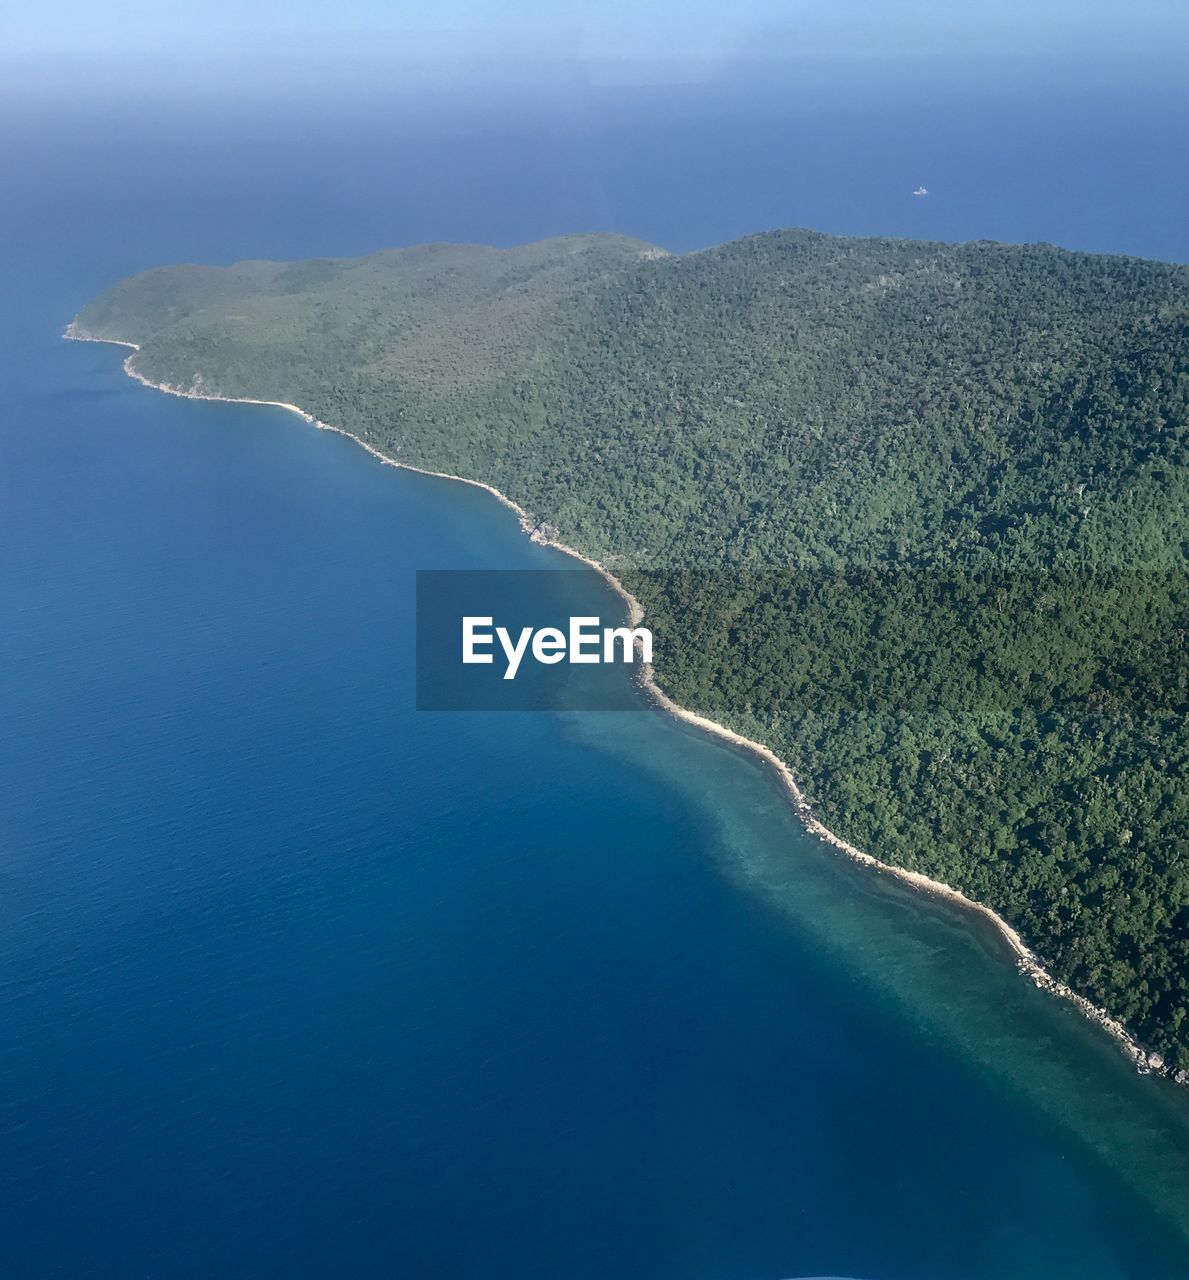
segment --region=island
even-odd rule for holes
[[[838,845],[996,913],[1029,970],[1112,1028],[1143,1067],[1189,1080],[1189,593],[1185,571],[1189,536],[1189,267],[1033,245],[923,243],[788,229],[681,256],[614,234],[569,236],[511,249],[439,244],[381,252],[363,259],[158,268],[116,285],[79,313],[70,335],[135,346],[126,367],[142,380],[180,394],[283,403],[354,437],[385,459],[485,484],[518,505],[527,525],[604,568],[640,606],[656,638],[654,679],[663,704],[756,745],[787,775],[803,820]]]

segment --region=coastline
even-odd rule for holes
[[[973,899],[952,886],[918,872],[885,863],[829,830],[811,811],[790,767],[769,747],[674,702],[658,685],[650,664],[644,667],[639,682],[654,703],[669,715],[754,754],[775,771],[807,832],[856,862],[978,916],[991,925],[1010,948],[1020,972],[1030,978],[1038,988],[1069,1002],[1084,1016],[1107,1032],[1140,1073],[1163,1076],[1189,1088],[1189,1071],[1172,1071],[1159,1055],[1145,1050],[1120,1021],[1051,975],[1009,922],[988,906]],[[73,320],[62,334],[65,339],[125,347],[131,352],[123,361],[123,371],[142,385],[181,398],[276,407],[291,412],[318,429],[338,433],[363,449],[382,464],[483,489],[516,514],[522,531],[535,543],[556,549],[594,570],[626,605],[632,627],[644,619],[644,607],[604,565],[572,547],[545,535],[521,505],[488,483],[455,474],[423,468],[394,458],[347,430],[321,421],[295,403],[244,397],[230,397],[151,381],[132,366],[139,344],[128,341],[90,336],[79,331]]]

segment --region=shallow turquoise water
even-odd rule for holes
[[[999,941],[968,920],[844,862],[805,837],[766,771],[728,746],[650,712],[576,716],[419,714],[413,710],[412,578],[419,567],[569,568],[570,562],[523,540],[509,514],[480,492],[379,467],[351,444],[276,411],[184,402],[150,393],[123,378],[115,349],[59,342],[60,325],[95,287],[145,262],[257,252],[330,252],[379,231],[372,205],[303,215],[300,175],[272,202],[191,203],[194,155],[159,153],[113,194],[42,157],[5,211],[11,285],[1,304],[6,412],[0,426],[0,707],[0,1130],[0,1272],[17,1276],[417,1276],[692,1278],[846,1275],[878,1280],[1182,1277],[1189,1275],[1189,1097],[1137,1075],[1089,1023],[1019,980]],[[605,587],[590,577],[591,612],[607,609]]]

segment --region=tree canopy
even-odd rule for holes
[[[134,366],[152,380],[221,394],[291,401],[408,462],[491,482],[619,574],[644,603],[656,635],[658,679],[674,699],[767,743],[792,765],[826,825],[883,859],[935,875],[996,908],[1020,930],[1057,976],[1122,1018],[1147,1045],[1189,1068],[1189,865],[1186,551],[1188,547],[1189,268],[1028,246],[843,239],[798,230],[768,233],[680,258],[618,236],[568,237],[510,250],[441,245],[385,252],[361,260],[157,269],[114,287],[80,314],[82,332],[141,343]]]

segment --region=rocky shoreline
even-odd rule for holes
[[[788,792],[796,812],[808,832],[856,862],[977,915],[992,925],[1012,950],[1020,972],[1028,976],[1038,988],[1069,1002],[1084,1016],[1107,1032],[1140,1073],[1167,1077],[1180,1086],[1189,1087],[1189,1070],[1172,1070],[1159,1054],[1146,1050],[1118,1019],[1051,975],[1015,929],[997,912],[949,885],[917,872],[885,863],[829,830],[813,813],[789,766],[766,745],[675,703],[659,686],[652,667],[645,667],[639,681],[656,705],[672,716],[757,755],[774,770]],[[517,515],[522,531],[538,544],[559,550],[597,572],[626,605],[632,627],[644,619],[644,607],[604,565],[560,541],[556,529],[531,515],[525,508],[490,484],[467,477],[420,467],[394,458],[347,430],[324,422],[294,403],[244,397],[230,397],[206,391],[199,379],[188,389],[153,381],[135,369],[133,362],[139,343],[84,334],[73,320],[63,334],[66,339],[120,346],[131,350],[122,365],[126,374],[147,387],[183,398],[260,405],[288,410],[319,429],[342,434],[382,463],[432,477],[450,480],[485,490]]]

